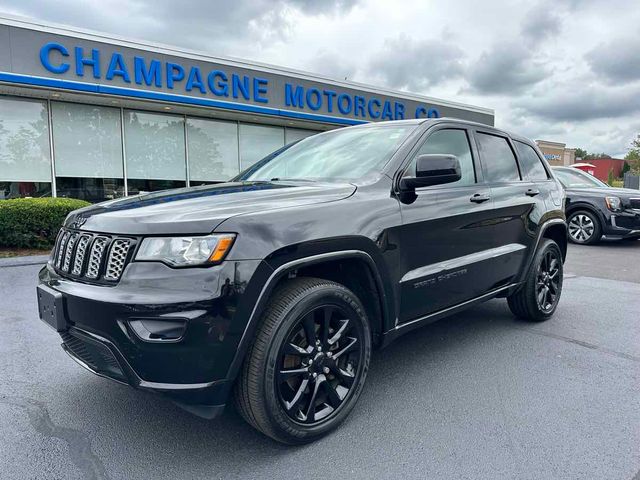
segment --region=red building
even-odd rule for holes
[[[625,161],[624,159],[610,158],[600,158],[596,159],[589,159],[587,163],[593,164],[595,167],[593,175],[600,180],[606,182],[608,178],[609,171],[613,169],[613,177],[618,178],[622,176],[622,171]]]

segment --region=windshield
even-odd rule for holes
[[[555,174],[565,188],[598,188],[607,187],[607,185],[603,183],[596,178],[589,174],[576,169],[577,170],[561,169],[554,169]]]
[[[416,125],[395,125],[368,126],[361,128],[348,128],[335,130],[310,137],[265,158],[252,167],[240,174],[235,180],[246,180],[250,181],[261,180],[284,180],[288,179],[305,180],[356,180],[373,171],[379,171],[388,161],[401,144],[416,127]]]

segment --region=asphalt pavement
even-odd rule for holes
[[[606,243],[593,247],[570,247],[563,294],[557,314],[545,324],[530,324],[513,319],[504,300],[495,300],[409,334],[384,350],[375,353],[365,390],[353,413],[338,431],[310,446],[292,447],[281,446],[249,428],[231,408],[218,420],[204,421],[183,411],[162,397],[140,392],[97,377],[79,367],[59,348],[60,337],[38,320],[34,292],[39,266],[0,266],[0,479],[22,479],[309,478],[612,479],[640,479],[640,242],[630,243]]]

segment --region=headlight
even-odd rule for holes
[[[193,237],[151,237],[143,239],[135,259],[141,261],[158,261],[173,266],[191,266],[216,264],[221,262],[231,248],[235,238],[235,234],[213,234],[213,235]]]
[[[619,197],[609,196],[608,196],[604,198],[608,209],[612,211],[620,211],[622,203]]]

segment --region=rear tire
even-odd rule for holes
[[[567,222],[569,233],[568,238],[572,243],[584,245],[592,245],[600,241],[602,237],[602,227],[600,221],[593,212],[586,210],[578,210],[570,214]]]
[[[553,240],[545,238],[541,241],[523,286],[516,292],[507,298],[509,307],[514,315],[527,321],[540,322],[549,319],[555,312],[561,295],[563,279],[562,253],[559,247]]]
[[[339,283],[313,278],[296,278],[285,283],[275,292],[264,313],[253,343],[250,348],[235,389],[236,408],[249,424],[277,441],[289,444],[300,444],[310,442],[332,431],[347,417],[360,396],[367,374],[371,352],[371,332],[364,308],[356,295]]]

